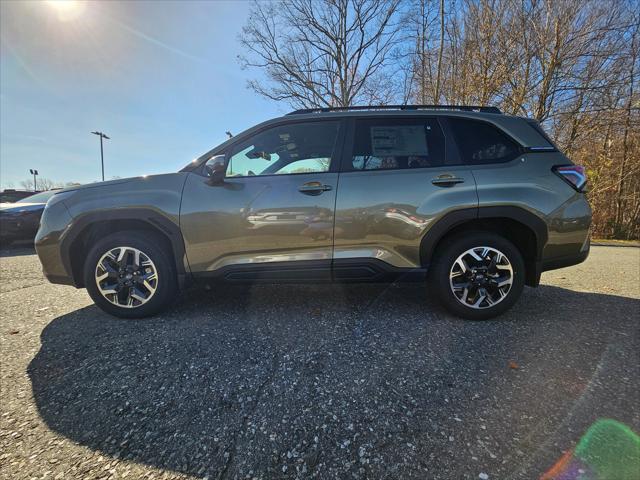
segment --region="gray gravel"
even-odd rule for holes
[[[545,274],[540,289],[528,289],[513,310],[495,322],[466,322],[445,314],[419,285],[377,285],[219,286],[189,290],[164,316],[139,322],[113,319],[92,306],[86,292],[47,283],[42,276],[37,258],[28,247],[0,251],[0,339],[1,343],[0,476],[4,478],[335,478],[536,479],[573,445],[597,418],[615,418],[640,432],[640,248],[594,247],[586,264]]]

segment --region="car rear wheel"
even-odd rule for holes
[[[124,318],[141,318],[156,314],[168,306],[177,293],[177,280],[170,253],[161,247],[162,243],[152,234],[131,231],[115,233],[97,242],[88,254],[84,267],[84,279],[87,290],[97,306],[109,314]]]
[[[472,232],[453,238],[446,242],[445,246],[435,252],[430,275],[431,290],[435,291],[444,307],[452,313],[465,319],[482,320],[492,318],[505,312],[517,301],[524,287],[525,270],[522,255],[513,244],[501,236],[488,232]]]

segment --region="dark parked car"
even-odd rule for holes
[[[579,263],[588,256],[591,211],[584,193],[586,174],[557,149],[534,120],[501,114],[496,108],[402,106],[304,110],[262,123],[226,141],[176,173],[86,185],[56,194],[47,204],[35,246],[49,281],[86,288],[97,305],[111,314],[131,318],[154,314],[167,306],[189,280],[268,281],[387,281],[396,279],[421,281],[453,314],[472,319],[486,319],[502,313],[516,302],[525,285],[537,286],[543,271]]]
[[[35,238],[43,211],[47,202],[56,192],[52,190],[38,193],[32,194],[13,203],[0,203],[0,243],[4,246],[16,241],[27,240],[32,240]]]

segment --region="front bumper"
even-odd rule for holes
[[[60,202],[49,208],[45,209],[41,219],[39,228],[35,238],[35,248],[41,263],[45,277],[52,283],[77,286],[74,283],[70,265],[66,264],[62,256],[61,243],[72,222],[72,218],[63,203]]]

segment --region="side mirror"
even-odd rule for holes
[[[225,177],[226,169],[226,162],[225,155],[217,155],[212,157],[206,162],[205,167],[206,174],[208,175],[210,184],[215,185],[223,183]]]

